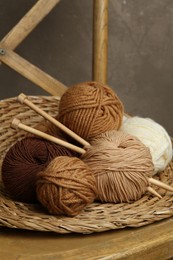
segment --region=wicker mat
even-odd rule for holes
[[[13,228],[42,231],[50,231],[60,233],[72,233],[70,232],[89,234],[87,233],[98,232],[129,227],[137,227],[147,225],[154,222],[171,217],[173,214],[173,195],[169,192],[154,187],[163,197],[161,200],[146,193],[139,201],[131,203],[121,203],[117,204],[109,203],[94,203],[86,207],[81,214],[73,218],[69,217],[49,215],[41,205],[37,204],[31,204],[23,203],[11,200],[4,192],[1,178],[0,180],[0,226],[4,226]],[[0,101],[0,167],[1,169],[2,162],[7,151],[16,141],[21,139],[27,134],[21,130],[13,130],[10,126],[12,120],[16,115],[26,125],[33,126],[40,122],[43,118],[25,106],[20,104],[17,100],[17,98],[11,98]],[[54,117],[58,112],[59,98],[56,97],[30,96],[31,101]],[[173,185],[173,162],[171,162],[165,171],[155,177],[168,184]]]

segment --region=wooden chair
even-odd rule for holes
[[[4,228],[0,228],[0,245],[1,243],[0,251],[1,259],[57,259],[141,259],[145,260],[163,259],[167,259],[173,256],[173,218],[162,221],[136,229],[128,229],[106,232],[98,234],[86,235],[55,235],[38,232],[12,230]],[[55,79],[26,60],[13,51],[36,26],[59,2],[59,0],[39,0],[33,7],[6,36],[2,40],[0,44],[0,60],[37,85],[52,95],[62,95],[67,87],[64,84]],[[93,0],[93,75],[91,79],[105,83],[107,82],[107,52],[108,32],[107,28],[108,16],[108,0]]]
[[[0,42],[0,61],[1,61],[28,79],[52,95],[61,95],[65,92],[66,86],[62,83],[37,67],[22,57],[17,54],[14,50],[44,18],[61,0],[39,0],[19,22],[10,31]],[[93,69],[93,80],[100,81],[105,83],[107,80],[107,40],[108,32],[107,28],[108,14],[108,0],[94,0],[93,3]]]

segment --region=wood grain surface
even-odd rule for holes
[[[94,0],[93,3],[93,80],[96,81],[104,83],[108,82],[107,81],[107,69],[108,61],[107,63],[108,55],[108,0]]]
[[[173,219],[171,218],[147,226],[135,229],[132,228],[100,233],[96,233],[89,235],[73,234],[63,235],[52,233],[37,232],[17,230],[2,228],[0,228],[0,250],[1,260],[7,260],[18,259],[22,260],[39,259],[56,259],[60,260],[69,259],[73,260],[80,259],[87,259],[91,260],[102,259],[106,260],[109,259],[134,260],[138,259],[147,260],[163,260],[173,257]]]
[[[40,0],[36,2],[36,3],[27,13],[10,31],[2,40],[1,43],[7,47],[7,48],[14,49],[25,39],[28,35],[42,20],[55,6],[57,4],[61,1],[59,0],[48,0],[50,1],[44,0]]]

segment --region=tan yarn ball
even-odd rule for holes
[[[140,142],[137,138],[122,132],[117,131],[113,130],[114,131],[109,131],[94,138],[90,141],[91,145],[87,150],[87,151],[81,158],[94,172],[96,178],[98,193],[98,199],[103,202],[115,202],[113,203],[135,201],[139,199],[145,193],[147,188],[149,185],[147,177],[151,177],[154,169],[150,152],[148,148]]]
[[[120,100],[113,90],[108,86],[104,84],[96,82],[84,82],[73,86],[67,89],[67,90],[63,95],[60,101],[59,107],[59,111],[58,120],[69,128],[77,134],[87,140],[92,137],[96,135],[106,131],[115,129],[115,130],[119,129],[122,123],[123,113],[124,110],[122,102]]]
[[[60,214],[70,216],[74,216],[80,213],[85,207],[87,205],[93,202],[97,194],[95,177],[87,165],[82,161],[76,157],[60,156],[52,160],[45,170],[39,173],[36,185],[37,198],[41,203],[44,207],[48,209],[49,213],[54,214]]]

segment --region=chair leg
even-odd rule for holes
[[[103,83],[107,83],[107,73],[108,53],[108,0],[93,0],[93,75],[92,77],[94,81],[102,82]]]

